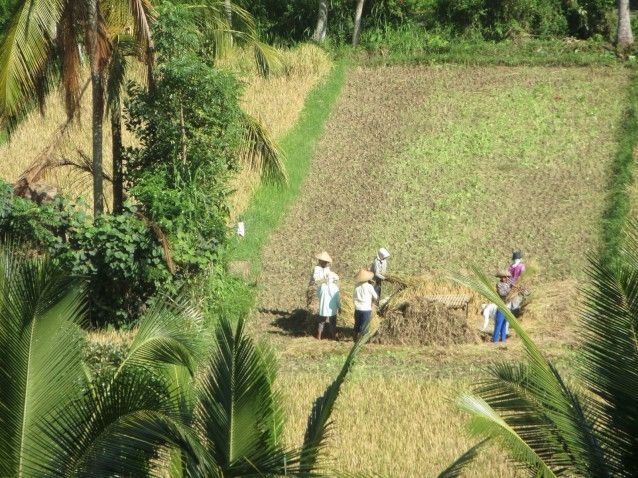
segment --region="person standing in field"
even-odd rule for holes
[[[504,343],[506,342],[507,332],[507,321],[504,312],[499,308],[498,308],[495,315],[495,325],[492,337],[492,342],[497,343],[500,341]],[[496,285],[496,290],[500,298],[505,302],[506,302],[512,286],[510,282],[511,274],[507,271],[501,271],[496,274],[499,280]]]
[[[308,310],[314,314],[317,308],[317,296],[319,287],[324,283],[326,283],[331,274],[330,264],[332,263],[332,259],[326,251],[322,251],[321,253],[315,255],[315,258],[318,262],[314,269],[308,285],[307,294],[306,292],[307,306]]]
[[[368,329],[372,312],[372,303],[380,298],[371,282],[374,278],[374,273],[365,269],[361,269],[354,278],[356,284],[353,295],[355,311],[354,314],[355,323],[354,328],[354,340],[356,341],[360,334],[365,334]]]
[[[384,279],[385,281],[385,275],[387,271],[387,259],[391,256],[387,249],[383,248],[380,248],[372,262],[370,270],[374,275],[374,284],[375,290],[379,298],[381,297],[381,284]]]
[[[526,268],[522,260],[523,256],[522,251],[518,250],[514,250],[512,256],[512,262],[508,270],[511,275],[510,282],[513,286],[517,283],[521,275],[525,272]]]
[[[338,312],[340,305],[340,290],[336,283],[339,279],[336,273],[330,272],[326,281],[319,286],[317,293],[319,300],[319,309],[316,339],[321,340],[323,332],[327,325],[329,335],[332,339],[336,339],[336,321]]]

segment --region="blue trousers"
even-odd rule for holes
[[[355,310],[355,322],[354,331],[355,335],[361,334],[366,332],[371,318],[371,311],[365,311]]]
[[[492,338],[492,342],[497,342],[501,341],[504,343],[506,342],[507,332],[507,321],[503,312],[498,308],[495,315],[495,325],[493,334]]]

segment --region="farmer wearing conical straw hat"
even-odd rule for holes
[[[374,276],[375,290],[378,296],[381,297],[381,284],[384,279],[385,281],[385,276],[387,269],[387,259],[391,256],[387,249],[383,248],[380,248],[372,262],[370,269]]]
[[[500,341],[504,343],[506,342],[507,332],[507,321],[504,313],[500,308],[496,311],[495,318],[495,325],[492,338],[492,342],[497,343]],[[508,270],[498,271],[496,275],[499,279],[496,285],[496,290],[501,299],[505,302],[511,290],[511,285],[509,280],[511,276]]]
[[[328,279],[317,288],[317,296],[319,300],[317,329],[316,334],[316,339],[321,340],[323,332],[327,325],[329,335],[332,339],[336,339],[336,321],[338,312],[340,305],[340,291],[337,282],[340,278],[334,272],[330,272]]]
[[[315,259],[317,259],[318,263],[314,268],[312,276],[310,283],[313,285],[319,285],[327,281],[331,273],[330,266],[332,259],[326,251],[322,251],[321,253],[315,255]]]
[[[354,337],[355,341],[358,339],[359,335],[367,331],[371,317],[372,311],[372,302],[378,300],[379,297],[371,283],[374,278],[374,273],[365,269],[361,269],[354,278],[356,284],[353,295],[355,311],[354,314],[355,323],[354,330]]]

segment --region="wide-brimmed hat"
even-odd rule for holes
[[[496,277],[500,277],[499,278],[503,277],[507,277],[507,278],[511,277],[511,275],[509,271],[505,270],[501,270],[496,273]]]
[[[361,283],[369,281],[373,279],[374,277],[374,273],[365,269],[362,269],[356,274],[354,279],[356,283]]]
[[[381,259],[385,259],[391,256],[388,250],[384,248],[380,248],[378,251],[378,255]]]
[[[332,262],[332,258],[330,256],[326,251],[322,251],[322,252],[316,255],[315,257],[317,260],[325,262],[330,263]]]

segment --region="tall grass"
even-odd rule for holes
[[[630,217],[631,205],[630,189],[634,181],[635,151],[638,146],[638,73],[635,68],[628,86],[626,109],[623,116],[621,126],[618,132],[618,144],[616,154],[611,166],[606,207],[603,215],[602,226],[602,235],[601,256],[606,261],[613,261],[617,260],[623,237],[623,229]]]
[[[249,207],[239,218],[246,224],[246,237],[235,240],[229,258],[236,260],[245,260],[251,263],[253,273],[260,269],[261,249],[272,230],[277,226],[292,202],[298,195],[302,182],[307,173],[316,143],[323,133],[324,125],[345,81],[347,68],[345,60],[336,63],[332,71],[323,83],[308,96],[304,108],[296,125],[282,140],[280,144],[286,158],[286,165],[289,176],[289,183],[286,188],[275,184],[263,184],[256,190]]]

